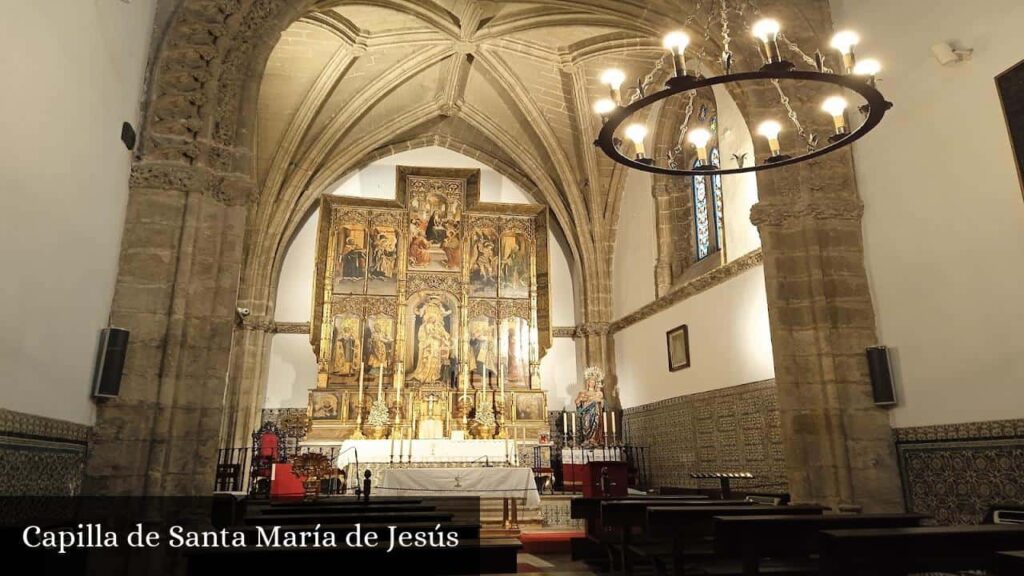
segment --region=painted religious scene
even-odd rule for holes
[[[538,362],[551,341],[547,307],[538,310],[536,302],[547,302],[546,283],[537,282],[538,263],[546,278],[547,254],[538,254],[537,236],[547,235],[547,209],[539,205],[481,204],[478,170],[399,167],[395,200],[326,196],[321,203],[311,337],[320,368],[308,411],[313,423],[307,439],[328,441],[401,435],[422,438],[488,438],[546,431],[544,392],[540,388]]]
[[[432,384],[457,380],[458,304],[454,295],[444,292],[421,292],[410,297],[407,314],[409,323],[406,365],[411,369],[406,378],[413,383]]]
[[[464,184],[461,180],[447,179],[409,178],[409,198],[410,214],[409,267],[413,270],[444,271],[459,271],[461,267],[461,224],[464,193]]]

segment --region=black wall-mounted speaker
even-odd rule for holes
[[[101,398],[110,398],[118,396],[125,362],[129,338],[129,331],[124,329],[111,327],[102,330],[94,377],[93,396]]]
[[[137,141],[137,135],[132,125],[128,122],[123,122],[121,132],[121,140],[129,151],[133,150]]]
[[[874,404],[881,406],[896,405],[896,400],[888,349],[884,346],[867,347],[866,352],[873,394]]]

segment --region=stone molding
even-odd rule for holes
[[[898,428],[893,429],[895,441],[899,443],[916,443],[967,440],[980,440],[1024,438],[1024,419],[1011,419],[1007,420],[985,421]]]
[[[222,174],[201,166],[191,166],[178,163],[148,162],[140,162],[133,165],[129,184],[134,188],[176,190],[188,193],[199,193],[227,206],[240,206],[245,205],[257,198],[258,189],[252,180],[241,174]]]
[[[310,335],[310,322],[274,322],[271,331],[275,334],[297,334]]]
[[[552,336],[555,338],[575,338],[577,335],[577,327],[573,326],[553,326],[552,329]]]
[[[258,331],[258,332],[275,333],[275,322],[272,320],[264,316],[246,316],[241,318],[239,325],[243,330]]]
[[[53,440],[85,445],[88,441],[91,427],[86,425],[67,421],[28,414],[0,408],[0,436],[6,436],[47,440]]]
[[[728,387],[690,394],[686,394],[629,408],[623,409],[623,413],[630,415],[653,411],[696,400],[719,397],[731,394],[742,394],[775,387],[775,379],[768,379]]]
[[[577,325],[575,328],[575,337],[600,336],[609,335],[610,323],[606,322],[587,322]]]
[[[809,202],[789,203],[776,203],[765,201],[759,202],[752,207],[750,217],[752,223],[756,226],[780,226],[786,223],[808,218],[831,221],[838,220],[854,220],[858,221],[863,217],[864,205],[860,200],[836,199],[832,198],[825,200],[813,200]]]
[[[719,285],[740,274],[763,263],[763,254],[759,248],[745,255],[679,286],[673,289],[661,297],[633,312],[611,323],[609,327],[609,333],[613,334],[663,311],[676,304]]]

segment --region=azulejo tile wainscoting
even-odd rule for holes
[[[988,507],[998,503],[1024,503],[1024,419],[1007,420],[902,428],[894,429],[907,507],[911,511],[932,515],[940,524],[975,524],[981,522]]]
[[[624,419],[627,440],[631,445],[646,446],[654,486],[701,487],[718,487],[717,480],[693,480],[689,475],[693,472],[752,472],[755,480],[733,480],[733,488],[785,492],[787,487],[779,417],[774,380],[767,380],[695,394],[685,395],[626,409]]]
[[[2,409],[0,409],[0,495],[38,495],[70,496],[80,494],[90,427],[85,425]]]

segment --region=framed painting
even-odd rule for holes
[[[317,391],[311,392],[311,416],[313,420],[334,420],[340,418],[339,405],[340,405],[338,396],[335,392]]]
[[[546,398],[546,394],[540,390],[536,392],[517,392],[515,395],[515,421],[547,421]]]
[[[690,367],[690,356],[688,336],[688,326],[684,324],[667,332],[667,347],[669,370],[672,372]]]

